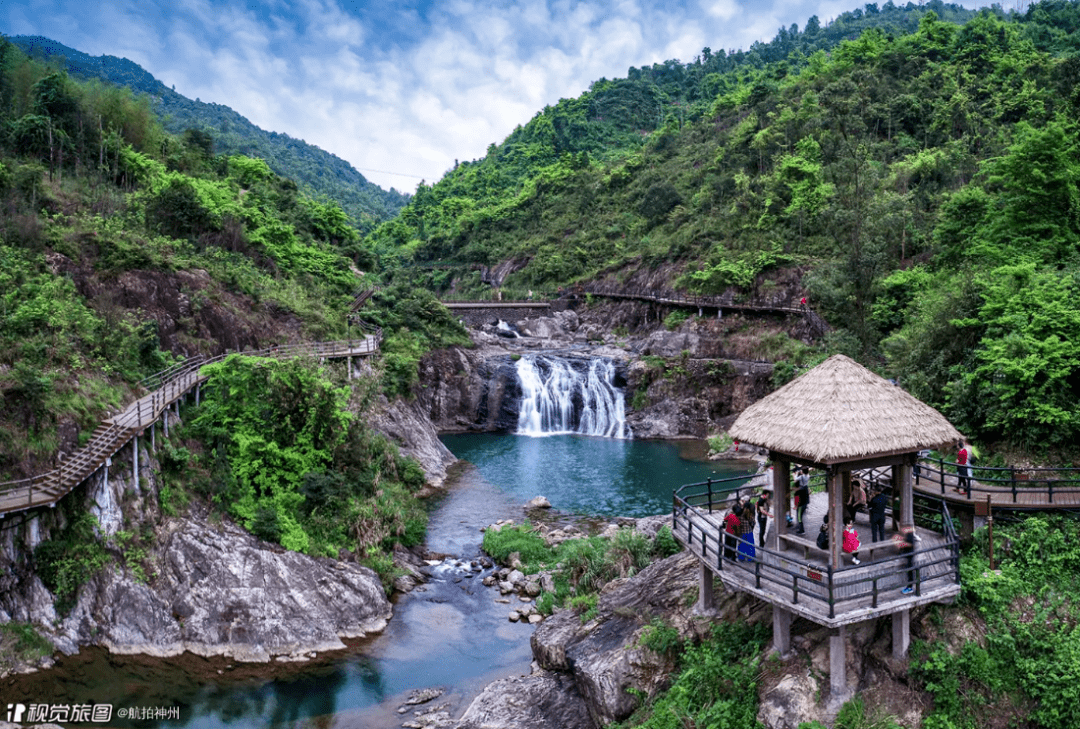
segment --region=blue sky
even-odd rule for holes
[[[228,105],[263,128],[304,139],[346,159],[377,184],[411,192],[421,178],[436,181],[458,160],[475,159],[546,105],[583,93],[595,79],[625,77],[628,68],[671,59],[692,60],[706,45],[714,50],[746,48],[756,40],[769,41],[780,27],[803,26],[812,14],[824,23],[863,4],[854,0],[611,0],[528,0],[521,2],[486,0],[300,0],[239,3],[225,0],[101,0],[0,0],[0,33],[42,35],[92,55],[128,57],[185,96]],[[959,0],[966,7],[986,6],[985,0]]]

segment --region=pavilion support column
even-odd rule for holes
[[[773,502],[772,506],[774,517],[774,530],[768,541],[768,549],[780,551],[779,536],[787,533],[787,518],[789,509],[790,462],[774,458],[773,477]]]
[[[843,505],[843,483],[845,479],[850,479],[850,472],[834,470],[826,473],[829,486],[829,509],[828,513],[829,531],[830,565],[835,569],[842,567],[842,537],[843,525],[842,521]]]
[[[892,635],[893,657],[898,660],[902,660],[907,658],[910,641],[910,610],[905,609],[892,615]]]
[[[846,691],[847,686],[846,673],[846,626],[841,626],[831,631],[829,640],[830,650],[830,687],[833,696],[842,696]]]
[[[787,658],[791,650],[791,625],[793,621],[793,617],[792,613],[774,604],[772,608],[773,618],[773,649],[779,654],[781,658]]]
[[[699,563],[699,593],[695,611],[701,614],[711,614],[714,610],[713,587],[713,574],[710,568],[703,563]]]
[[[901,527],[914,525],[913,502],[913,489],[912,466],[906,463],[893,467],[894,474],[899,473],[901,501]]]

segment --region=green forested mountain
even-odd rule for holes
[[[257,157],[215,154],[211,135],[196,129],[175,137],[160,126],[146,96],[97,80],[82,82],[24,55],[13,43],[0,41],[0,483],[55,469],[60,454],[76,452],[107,415],[147,392],[139,381],[187,356],[363,336],[346,318],[356,288],[370,283],[375,260],[337,202],[311,198]],[[159,440],[161,512],[170,513],[199,495],[261,537],[310,554],[337,556],[342,548],[357,552],[387,578],[393,577],[389,549],[423,539],[426,517],[413,492],[425,482],[422,471],[360,417],[380,388],[391,393],[407,389],[416,375],[417,354],[436,346],[467,341],[462,327],[426,292],[387,286],[364,309],[388,330],[381,347],[385,357],[372,375],[349,380],[343,367],[302,358],[283,360],[232,356],[208,368],[202,402],[184,413],[185,426]],[[91,528],[66,535],[34,558],[62,605],[102,563],[87,564],[85,546],[97,541]]]
[[[676,266],[672,284],[689,291],[733,293],[744,298],[776,293],[775,280],[782,271],[798,270],[804,293],[837,330],[827,344],[889,373],[979,439],[1042,449],[1080,443],[1080,202],[1077,118],[1080,111],[1080,4],[1049,0],[1016,15],[989,8],[972,15],[939,3],[901,8],[891,3],[844,15],[826,30],[814,22],[746,53],[718,57],[707,50],[695,62],[632,71],[628,79],[598,81],[585,95],[546,109],[478,161],[460,165],[438,184],[422,187],[396,220],[383,224],[369,237],[379,251],[403,261],[522,262],[506,286],[542,290],[604,274],[621,276],[662,263]],[[827,50],[849,24],[864,30]]]
[[[386,191],[369,181],[346,161],[313,145],[285,134],[263,130],[227,106],[188,99],[165,85],[132,61],[112,56],[93,57],[46,38],[35,36],[14,36],[9,40],[32,57],[57,65],[76,77],[86,79],[99,79],[150,95],[152,106],[166,130],[174,134],[181,134],[190,128],[211,134],[216,153],[237,154],[264,159],[275,173],[294,180],[311,193],[324,196],[338,203],[361,229],[365,230],[396,215],[409,197],[394,190]]]

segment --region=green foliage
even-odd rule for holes
[[[711,635],[699,644],[686,646],[682,655],[680,672],[668,690],[638,712],[620,727],[643,727],[649,729],[674,729],[689,726],[706,726],[721,729],[742,729],[762,726],[756,719],[758,707],[758,675],[761,651],[766,643],[768,631],[760,626],[751,627],[734,623],[717,623],[712,626]]]
[[[710,436],[707,440],[710,452],[721,453],[726,451],[734,442],[731,436],[725,432],[714,436]]]
[[[65,614],[74,606],[79,588],[110,562],[109,554],[96,536],[97,524],[96,519],[88,513],[81,513],[74,518],[57,538],[41,542],[34,550],[34,571],[57,598],[56,606],[58,613]]]
[[[203,402],[191,423],[191,432],[210,448],[210,467],[216,470],[217,487],[210,494],[255,535],[294,550],[335,557],[342,548],[357,551],[375,559],[398,542],[410,547],[424,538],[428,517],[414,495],[425,479],[416,463],[402,458],[395,447],[360,420],[347,408],[351,390],[331,380],[328,372],[307,360],[266,360],[234,355],[203,370],[208,378]]]
[[[1068,517],[1031,517],[1014,526],[995,525],[995,554],[998,571],[990,571],[986,559],[988,530],[978,530],[974,542],[961,561],[961,575],[964,586],[963,599],[977,608],[987,625],[985,643],[967,642],[955,653],[943,641],[913,645],[912,675],[935,697],[935,713],[927,719],[927,726],[975,727],[983,724],[980,718],[999,710],[1002,700],[1033,706],[1029,718],[1034,725],[1056,729],[1074,726],[1078,720],[1080,633],[1076,627],[1074,599],[1078,585],[1080,524]]]
[[[643,630],[638,642],[644,647],[671,660],[677,660],[684,647],[684,643],[677,629],[666,624],[658,618],[654,618]]]
[[[670,331],[677,329],[680,325],[691,317],[691,313],[686,310],[679,309],[671,312],[664,320],[664,327]]]
[[[5,646],[5,653],[22,661],[35,662],[52,654],[55,649],[51,642],[37,633],[31,624],[12,621],[0,625],[0,643]]]

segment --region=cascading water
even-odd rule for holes
[[[616,385],[616,370],[614,362],[605,359],[571,360],[545,355],[521,357],[516,366],[522,393],[518,419],[518,434],[537,435],[573,433],[624,439],[632,436],[625,422],[625,408],[623,391]]]

